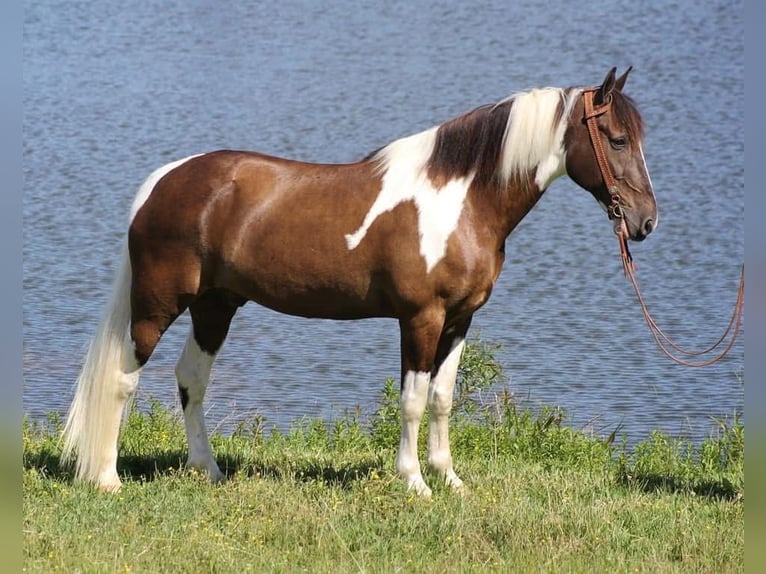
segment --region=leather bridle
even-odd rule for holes
[[[610,169],[599,133],[596,119],[610,110],[612,102],[611,94],[607,95],[605,102],[597,107],[594,103],[595,95],[600,88],[584,89],[582,96],[585,110],[584,119],[587,126],[591,142],[599,167],[604,183],[610,196],[610,203],[607,207],[609,218],[613,220],[623,218],[621,203],[617,188],[617,182]]]
[[[600,90],[600,86],[583,90],[584,118],[589,134],[591,142],[603,180],[610,197],[610,201],[606,208],[609,219],[615,222],[614,231],[618,238],[620,245],[622,261],[626,276],[633,273],[635,269],[632,256],[629,250],[627,242],[629,235],[622,207],[622,201],[618,193],[617,182],[611,171],[598,130],[597,118],[610,110],[612,103],[612,97],[609,93],[601,105],[595,106],[594,101],[596,92]]]

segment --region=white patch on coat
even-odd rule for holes
[[[395,141],[380,152],[381,169],[384,173],[380,192],[358,229],[354,232],[345,236],[349,250],[355,249],[361,242],[376,219],[405,201],[414,201],[418,214],[419,251],[426,263],[426,272],[430,272],[446,254],[447,241],[457,227],[465,198],[473,176],[452,180],[440,188],[434,187],[426,173],[426,165],[433,149],[437,128],[433,128],[422,133]]]
[[[420,252],[426,263],[426,271],[430,272],[446,254],[447,241],[457,226],[466,196],[473,179],[473,174],[450,181],[441,188],[435,188],[426,173],[426,166],[434,148],[438,126],[418,134],[398,140],[383,148],[377,156],[383,176],[382,189],[357,230],[345,236],[349,250],[355,249],[361,242],[377,218],[405,201],[413,201],[418,211],[419,242]],[[507,182],[514,174],[534,171],[534,182],[543,191],[557,178],[565,174],[564,136],[569,116],[581,90],[572,90],[568,93],[560,88],[543,88],[513,95],[509,99],[513,100],[504,136],[499,169],[500,180]],[[556,123],[557,111],[564,100],[564,111]]]

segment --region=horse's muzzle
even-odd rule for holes
[[[646,217],[642,219],[634,219],[624,212],[620,218],[612,218],[614,225],[615,233],[621,233],[628,239],[638,242],[643,241],[656,227],[656,220],[651,217]]]
[[[642,241],[652,232],[655,227],[655,222],[653,218],[646,218],[637,229],[635,235],[633,239],[637,241]]]

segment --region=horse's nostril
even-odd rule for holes
[[[653,231],[654,227],[654,220],[650,218],[644,221],[643,230],[646,236],[647,235]]]

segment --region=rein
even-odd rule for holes
[[[711,365],[723,359],[732,348],[738,336],[743,316],[744,290],[744,265],[742,266],[737,298],[732,316],[726,329],[719,339],[707,348],[699,351],[688,351],[671,340],[659,327],[650,314],[635,277],[636,266],[627,244],[629,235],[618,193],[616,181],[610,169],[598,130],[596,118],[609,110],[612,100],[610,94],[604,104],[594,107],[595,92],[600,88],[591,88],[583,91],[583,97],[585,112],[584,117],[601,174],[610,196],[610,203],[607,209],[609,219],[615,221],[614,232],[617,236],[620,247],[621,257],[624,272],[634,289],[645,319],[656,344],[665,355],[678,364],[691,367],[702,367]],[[673,353],[675,352],[687,357],[698,357],[709,353],[719,348],[732,332],[730,340],[719,354],[711,358],[695,362],[684,359]]]

